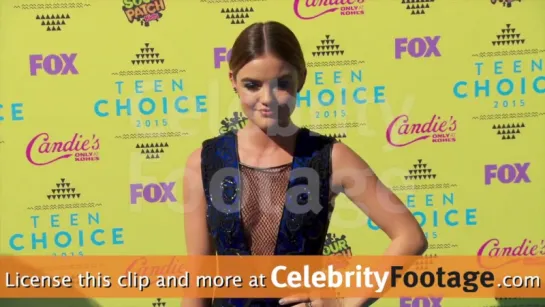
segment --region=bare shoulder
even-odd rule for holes
[[[186,169],[195,170],[200,170],[201,164],[201,158],[202,148],[198,148],[191,152],[186,161]]]
[[[184,181],[184,196],[189,200],[195,201],[192,199],[199,196],[203,190],[202,178],[201,171],[201,153],[202,149],[199,148],[190,153],[187,159],[186,164],[183,175]]]
[[[361,156],[357,153],[351,148],[345,144],[340,142],[337,142],[333,144],[332,154],[332,158],[333,170],[337,169],[352,168],[367,168],[368,165]]]

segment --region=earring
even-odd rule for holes
[[[237,89],[234,87],[233,86],[234,93],[237,93]]]

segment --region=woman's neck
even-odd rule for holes
[[[241,139],[245,140],[244,143],[248,145],[251,144],[251,147],[261,148],[263,151],[274,150],[280,147],[287,149],[294,146],[295,138],[299,130],[297,126],[292,123],[285,127],[275,127],[268,130],[264,130],[250,122],[244,128],[240,130],[238,134]]]

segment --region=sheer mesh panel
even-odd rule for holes
[[[242,185],[242,195],[241,212],[244,229],[249,246],[253,255],[274,255],[279,227],[283,211],[289,177],[291,169],[291,164],[287,165],[262,169],[241,165]]]

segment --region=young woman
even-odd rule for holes
[[[346,145],[297,126],[289,119],[295,108],[297,94],[303,87],[307,73],[303,53],[296,37],[292,31],[278,22],[254,23],[244,30],[235,41],[229,63],[232,86],[240,98],[242,110],[249,120],[246,126],[236,133],[230,133],[204,141],[202,148],[193,152],[188,158],[184,183],[185,232],[188,255],[321,255],[335,197],[342,192],[388,235],[392,242],[386,251],[386,255],[417,255],[423,253],[427,245],[426,239],[416,220],[400,200],[383,185],[373,173],[367,163]],[[340,306],[337,300],[303,298],[274,299],[217,299],[213,301],[201,299],[184,300],[184,306],[276,306],[280,305],[303,306]],[[362,300],[355,305],[365,305],[366,301]]]

